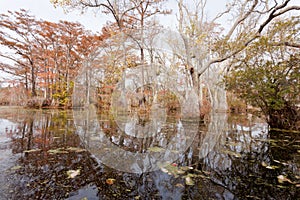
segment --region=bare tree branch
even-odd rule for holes
[[[270,45],[279,46],[286,46],[296,48],[300,48],[300,44],[298,43],[285,42],[282,42],[278,43],[270,43]]]
[[[274,10],[270,13],[268,17],[265,21],[264,24],[263,22],[257,32],[260,34],[267,25],[275,18],[289,11],[294,10],[300,10],[300,6],[293,6],[287,7],[285,8],[290,0],[288,0],[286,1],[282,4],[274,8]]]
[[[238,49],[220,57],[210,60],[206,65],[199,73],[199,75],[200,75],[206,71],[209,67],[211,65],[215,63],[219,63],[224,61],[239,53],[243,50],[250,44],[259,37],[262,32],[266,26],[272,22],[275,18],[283,14],[293,10],[299,10],[300,6],[292,6],[286,7],[290,0],[286,0],[285,2],[280,5],[274,6],[273,9],[266,19],[259,27],[255,34],[250,38],[239,48]],[[231,35],[237,26],[239,24],[248,17],[251,13],[247,12],[244,16],[237,20],[227,35],[227,37],[231,36]],[[282,43],[287,46],[296,47],[294,48],[299,48],[298,45],[300,44],[295,44],[287,42]],[[254,11],[253,10],[256,4],[254,3],[252,7],[250,10]]]
[[[228,38],[229,39],[232,35],[235,30],[236,30],[237,26],[247,18],[248,18],[258,4],[258,0],[255,0],[252,5],[250,9],[245,13],[246,14],[242,16],[237,19],[234,24],[231,28],[229,32],[227,33],[226,38]],[[243,6],[246,6],[247,2],[248,3],[247,0]]]
[[[12,75],[15,76],[23,78],[25,77],[24,74],[20,74],[14,73],[15,72],[8,70],[12,68],[12,66],[4,63],[0,63],[0,70],[4,72]]]

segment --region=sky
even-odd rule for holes
[[[84,25],[86,29],[91,30],[95,32],[100,31],[103,25],[106,21],[108,19],[105,15],[97,16],[92,12],[84,13],[86,14],[81,14],[79,10],[77,11],[73,11],[70,13],[65,13],[62,8],[59,7],[55,8],[50,2],[50,0],[0,0],[0,13],[6,13],[8,10],[13,11],[17,11],[23,9],[30,10],[31,14],[37,18],[37,19],[41,19],[49,21],[58,22],[59,20],[63,20],[75,22],[79,22]]]
[[[59,7],[55,8],[50,2],[50,0],[0,0],[0,13],[6,13],[8,10],[13,11],[17,11],[22,8],[30,11],[32,15],[39,19],[56,22],[60,20],[72,21],[73,22],[78,22],[84,25],[86,29],[91,30],[94,32],[100,32],[102,27],[106,22],[110,18],[104,14],[96,14],[92,11],[82,14],[81,14],[79,10],[73,11],[69,13],[65,13],[62,8]],[[222,8],[225,4],[226,0],[208,0],[208,14],[214,14],[222,10]],[[173,14],[173,16],[165,17],[163,19],[164,25],[168,27],[174,28],[176,19]],[[167,3],[167,6],[172,9],[176,9],[176,5],[177,5],[175,0],[169,0],[169,3]]]
[[[56,22],[60,20],[72,21],[73,22],[78,22],[84,25],[86,29],[91,30],[94,32],[100,32],[103,26],[111,17],[101,13],[95,14],[91,9],[88,13],[81,14],[79,10],[73,11],[69,13],[65,13],[62,8],[59,7],[55,8],[50,2],[50,0],[0,0],[0,13],[6,13],[8,10],[13,11],[17,11],[22,8],[28,10],[30,10],[32,15],[39,19]],[[207,14],[211,19],[217,14],[224,10],[226,3],[231,0],[207,0]],[[164,26],[174,28],[176,27],[176,19],[175,14],[177,5],[176,0],[168,0],[167,9],[173,9],[173,12],[171,16],[163,17],[161,21]],[[226,20],[221,21],[223,27],[227,27],[229,22],[225,22]],[[291,0],[290,5],[297,5],[298,0]],[[193,0],[184,0],[188,2],[193,2]]]

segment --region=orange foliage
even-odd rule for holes
[[[56,85],[60,91],[64,88],[69,91],[71,83],[77,75],[78,70],[82,67],[82,63],[91,53],[97,49],[103,40],[103,36],[95,35],[84,29],[82,25],[78,23],[63,21],[57,23],[41,20],[37,20],[34,16],[30,15],[28,11],[22,9],[16,12],[8,11],[8,14],[0,14],[0,45],[6,47],[5,50],[0,49],[0,58],[11,61],[7,63],[0,61],[1,70],[18,77],[18,81],[24,84],[26,89],[31,91],[30,96],[35,96],[39,94],[39,90],[46,91],[47,98],[51,98],[57,91],[52,89],[52,85]],[[65,85],[69,86],[66,89]],[[5,52],[9,49],[8,53]]]

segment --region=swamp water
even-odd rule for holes
[[[116,120],[110,116],[96,114],[92,111],[72,110],[32,110],[8,107],[1,107],[0,115],[0,199],[67,199],[71,200],[90,199],[285,199],[300,199],[300,133],[278,132],[268,132],[267,125],[260,120],[244,115],[231,116],[225,113],[218,113],[211,115],[210,122],[206,124],[193,121],[183,122],[177,117],[171,116],[161,119],[159,115],[154,115],[151,119],[133,116],[130,120]],[[151,134],[144,138],[138,134],[142,132]],[[193,133],[188,131],[197,129]]]

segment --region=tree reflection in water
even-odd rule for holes
[[[67,111],[15,110],[5,110],[1,109],[2,118],[13,123],[8,126],[5,133],[1,133],[0,150],[11,149],[12,153],[1,157],[3,163],[7,163],[7,168],[0,177],[3,184],[0,191],[3,199],[80,199],[84,198],[91,199],[247,199],[296,199],[300,196],[299,191],[300,164],[299,159],[300,143],[299,134],[277,132],[269,133],[266,125],[256,120],[250,122],[246,116],[239,116],[235,118],[224,113],[212,115],[208,126],[201,126],[190,147],[184,152],[180,154],[176,160],[160,170],[138,174],[118,171],[104,165],[91,149],[91,145],[96,145],[95,141],[101,141],[101,137],[107,137],[111,143],[129,152],[138,152],[146,149],[154,143],[162,148],[167,145],[176,133],[170,124],[165,135],[156,134],[156,138],[141,139],[126,135],[120,133],[114,121],[107,116],[98,116],[98,124],[93,123],[91,119],[81,121],[81,126],[73,117],[72,112]],[[78,170],[79,173],[71,177],[67,174],[72,170]],[[102,130],[101,134],[95,131],[100,128]],[[85,117],[95,118],[95,116],[87,115]],[[112,153],[102,148],[107,154]],[[4,135],[9,141],[3,139]],[[124,165],[128,162],[124,159]],[[185,169],[180,171],[175,169]]]

